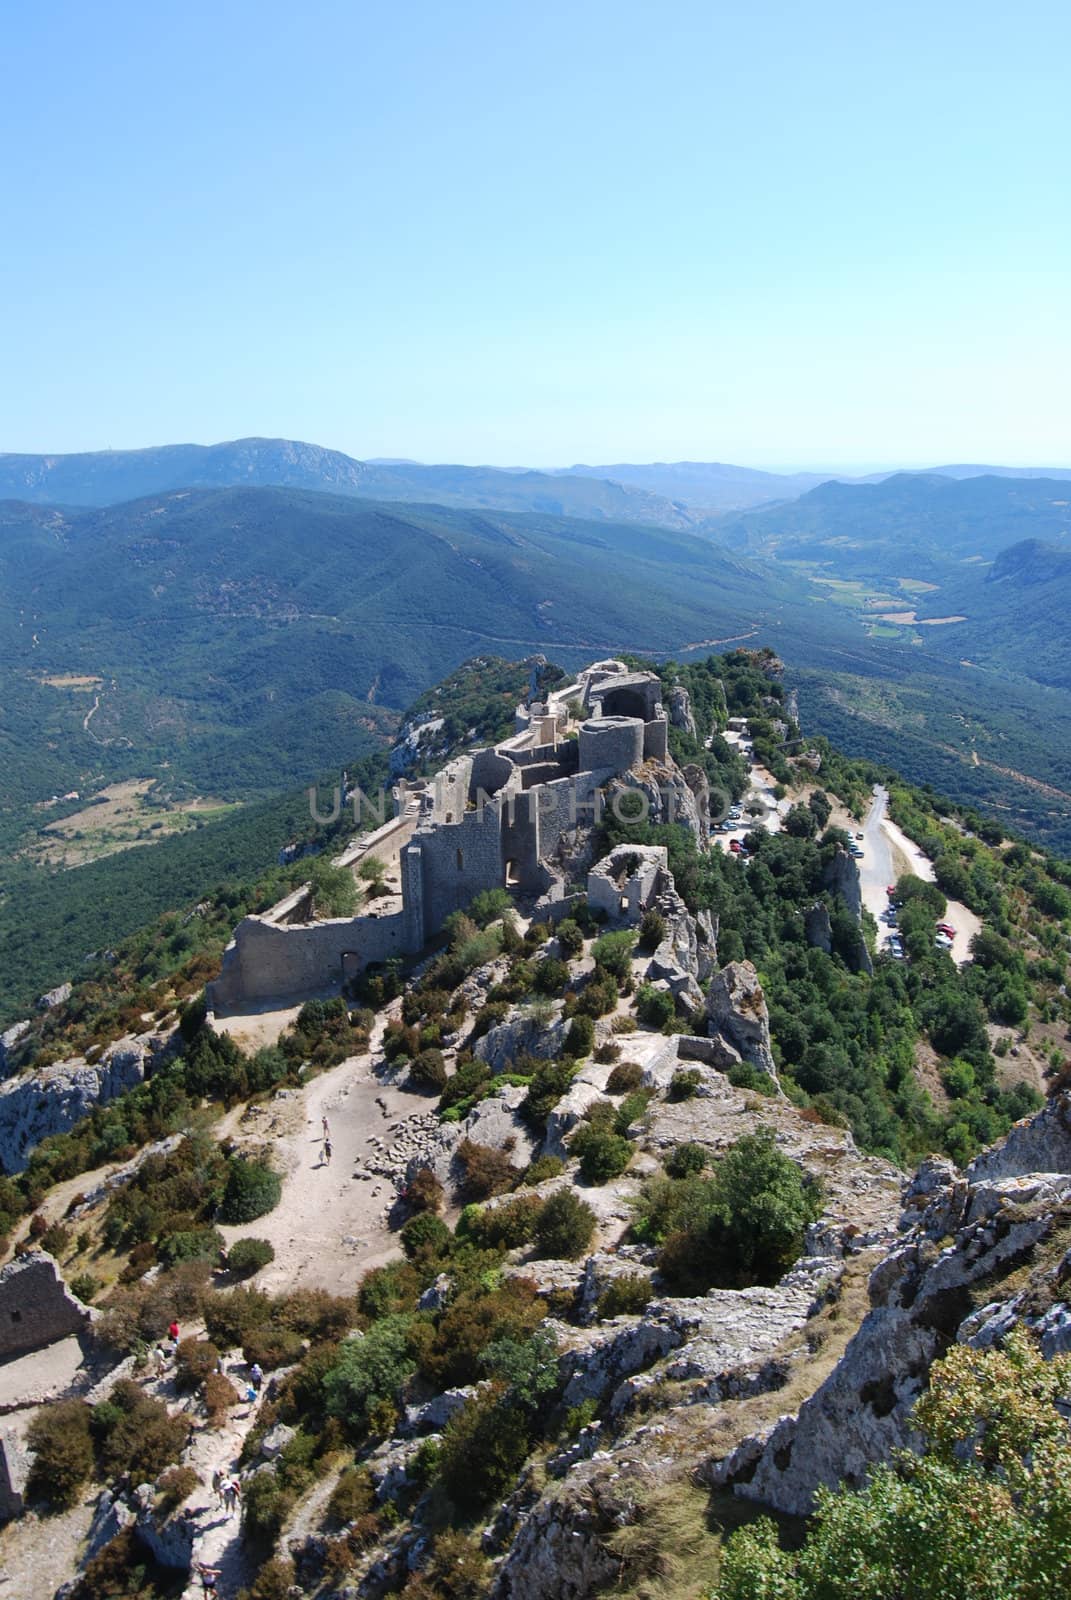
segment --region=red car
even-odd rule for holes
[[[948,937],[953,939],[956,935],[956,931],[954,927],[946,923],[938,923],[936,926],[938,932],[944,933]]]
[[[891,898],[895,896],[896,890],[895,885],[887,886],[887,895]]]

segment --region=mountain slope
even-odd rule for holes
[[[786,559],[828,562],[836,577],[905,575],[905,559],[914,562],[910,576],[925,578],[951,561],[991,558],[1009,544],[1031,536],[1055,542],[1071,538],[1071,497],[1063,481],[988,476],[959,480],[928,474],[902,473],[873,484],[824,483],[792,503],[721,519],[710,528],[718,542],[736,550]]]
[[[381,707],[400,708],[464,658],[489,648],[519,657],[546,648],[571,656],[632,649],[660,653],[766,626],[800,607],[786,584],[692,536],[631,525],[374,503],[289,489],[186,490],[111,508],[79,510],[0,505],[0,658],[9,704],[23,707],[23,722],[0,732],[7,759],[2,788],[8,801],[43,797],[26,778],[26,762],[43,758],[35,744],[19,749],[24,723],[73,698],[81,726],[66,726],[44,787],[80,787],[85,766],[123,775],[168,763],[169,783],[184,781],[228,797],[280,790],[338,759],[338,743],[301,740],[301,771],[294,770],[294,743],[278,743],[279,719],[327,693],[344,693],[374,733]],[[275,762],[273,778],[255,752],[258,737]],[[337,724],[337,703],[322,723],[327,731]]]
[[[136,450],[64,455],[0,455],[0,499],[13,498],[32,503],[105,506],[183,488],[220,487],[286,487],[384,500],[426,501],[520,511],[644,522],[684,529],[692,525],[695,516],[658,493],[593,479],[590,474],[575,477],[536,472],[513,472],[492,468],[400,462],[363,462],[336,451],[297,441],[253,438],[207,446],[183,444]]]
[[[579,464],[560,470],[564,473],[601,478],[664,496],[696,508],[725,512],[793,498],[825,481],[827,475],[816,473],[779,474],[722,463],[681,461],[672,463],[631,464],[627,463],[599,466]]]

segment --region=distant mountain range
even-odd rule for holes
[[[291,440],[251,438],[208,446],[187,444],[78,454],[0,454],[0,498],[74,506],[116,504],[181,488],[224,487],[286,487],[390,501],[443,504],[629,522],[703,531],[716,516],[794,499],[831,480],[855,484],[879,483],[894,474],[874,474],[864,478],[807,472],[784,474],[720,463],[688,462],[642,464],[580,465],[548,471],[421,463],[394,457],[364,461],[315,445]],[[1071,471],[958,465],[933,469],[929,475],[961,480],[981,476],[1070,479]]]
[[[450,505],[641,523],[685,530],[703,518],[657,493],[591,477],[449,465],[438,466],[407,462],[363,462],[336,451],[301,442],[253,438],[214,445],[172,445],[140,450],[64,455],[0,455],[0,498],[72,506],[106,506],[184,488],[249,487],[284,487],[388,501]]]
[[[991,475],[958,479],[942,475],[903,473],[870,484],[824,483],[791,502],[720,519],[711,530],[719,543],[746,554],[827,565],[834,577],[907,577],[926,580],[945,572],[949,562],[993,558],[1000,550],[1027,537],[1040,537],[1055,544],[1071,537],[1071,501],[1066,480]]]

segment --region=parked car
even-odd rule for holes
[[[937,931],[945,935],[950,939],[954,938],[956,934],[956,929],[951,925],[947,923],[937,923]]]

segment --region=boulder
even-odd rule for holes
[[[523,1055],[552,1060],[561,1053],[567,1026],[559,1017],[547,1023],[535,1010],[519,1008],[480,1038],[474,1046],[474,1054],[496,1072],[511,1070],[516,1060]]]

